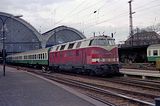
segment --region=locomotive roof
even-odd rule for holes
[[[115,39],[109,36],[95,36],[93,37],[80,40],[78,40],[70,42],[60,44],[52,46],[51,48],[51,52],[56,51],[70,50],[68,49],[72,50],[70,49],[84,48],[89,47],[90,41],[95,39],[96,40],[100,39],[99,40],[105,39],[108,40],[113,40]],[[80,43],[78,47],[77,48],[78,43]]]
[[[53,45],[55,46],[62,45],[66,44],[71,43],[82,41],[90,40],[95,39],[105,38],[106,39],[115,39],[109,36],[101,35],[103,36],[96,36],[92,37],[79,40],[69,42],[65,43],[57,44],[59,45]],[[52,45],[52,47],[53,47],[53,46]]]

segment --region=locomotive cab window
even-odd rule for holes
[[[106,46],[112,43],[112,42],[111,40],[109,44],[109,40],[103,39],[94,39],[90,41],[89,46],[96,45],[102,46]]]
[[[111,45],[115,45],[114,39],[106,39],[100,38],[102,39],[94,39],[90,41],[89,46],[94,45],[104,46]]]
[[[109,44],[110,45],[115,45],[115,40],[114,39],[110,39],[108,40]]]
[[[89,44],[90,47],[93,41],[92,39]]]

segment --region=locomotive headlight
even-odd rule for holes
[[[99,61],[101,62],[105,62],[107,60],[104,58],[100,58]]]
[[[92,58],[92,62],[100,62],[100,59],[98,58]]]
[[[118,62],[120,60],[117,58],[92,58],[92,62]]]

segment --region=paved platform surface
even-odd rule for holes
[[[58,85],[52,83],[48,81],[43,79],[44,78],[39,78],[35,76],[19,70],[17,70],[13,68],[6,67],[6,76],[4,77],[3,75],[2,66],[0,66],[0,106],[106,106],[106,105],[102,103],[77,92],[73,90],[73,93],[71,93],[72,89],[69,90],[71,91],[67,91],[64,86],[62,87],[58,86],[62,84],[60,84]],[[81,96],[76,96],[79,95]]]
[[[155,77],[160,78],[160,72],[159,71],[147,70],[131,69],[120,69],[120,72],[124,74],[131,75],[136,75],[150,77]]]

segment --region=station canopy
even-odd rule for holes
[[[21,18],[17,18],[10,14],[6,13],[0,12],[0,39],[1,37],[0,44],[0,50],[1,52],[3,47],[3,43],[2,39],[4,34],[5,38],[5,48],[8,54],[9,53],[14,53],[26,51],[31,50],[37,49],[41,48],[41,43],[39,39],[39,37],[42,35],[39,32],[28,23]],[[4,31],[3,29],[4,27]]]
[[[59,44],[73,41],[78,40],[80,40],[86,38],[81,32],[73,28],[65,26],[61,26],[57,27],[42,34],[43,38],[44,37],[46,42],[45,47],[48,47]]]

